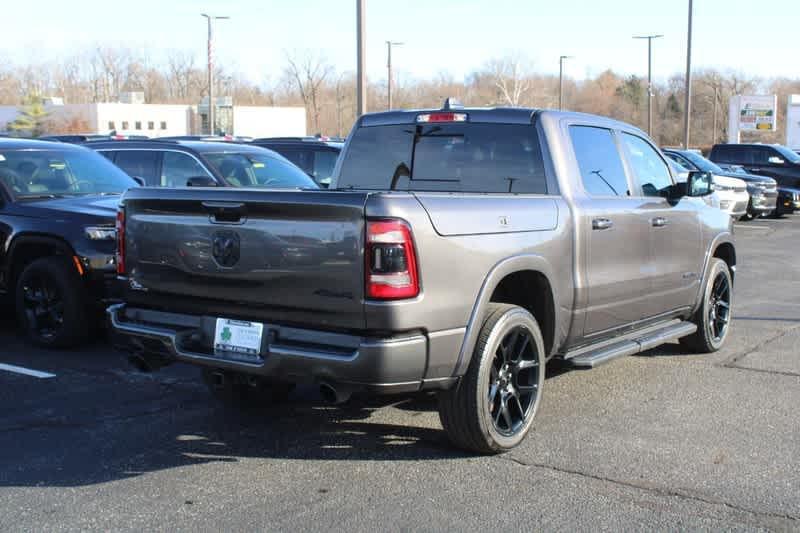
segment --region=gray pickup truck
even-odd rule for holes
[[[496,453],[515,447],[529,431],[542,395],[546,363],[555,357],[585,368],[678,339],[688,349],[699,353],[718,351],[729,333],[736,257],[730,217],[698,198],[713,192],[709,174],[692,173],[686,183],[676,184],[667,161],[645,134],[630,125],[592,115],[527,109],[466,109],[448,102],[441,110],[379,112],[361,117],[350,134],[336,168],[332,188],[324,191],[277,191],[230,189],[133,189],[126,193],[118,217],[118,272],[126,287],[124,302],[109,309],[116,345],[131,351],[140,366],[153,368],[176,361],[200,365],[211,390],[223,400],[241,405],[285,396],[294,383],[316,383],[327,399],[344,402],[354,390],[388,394],[438,390],[442,425],[454,444],[481,453]]]

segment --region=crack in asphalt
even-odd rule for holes
[[[497,459],[507,461],[521,466],[545,469],[556,472],[578,476],[650,493],[659,496],[674,497],[706,504],[725,507],[738,512],[760,517],[783,520],[790,520],[793,524],[800,521],[800,515],[795,515],[788,513],[778,513],[748,509],[725,501],[712,499],[701,496],[655,486],[650,486],[589,473],[578,470],[555,466],[543,463],[529,462],[507,455],[497,456]]]
[[[788,371],[773,370],[753,368],[742,366],[737,363],[746,357],[752,354],[762,347],[775,341],[779,340],[784,337],[795,331],[800,330],[800,325],[796,325],[788,328],[741,351],[735,354],[724,361],[716,365],[721,368],[726,368],[738,370],[759,372],[763,373],[796,377],[800,377],[799,373]]]

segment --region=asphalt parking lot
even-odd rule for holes
[[[532,435],[513,452],[497,457],[473,457],[451,449],[441,431],[434,397],[357,399],[342,408],[324,405],[315,389],[297,389],[288,405],[242,414],[223,410],[209,397],[196,369],[174,366],[152,375],[138,373],[102,342],[78,352],[47,352],[26,346],[7,319],[0,326],[0,364],[20,366],[55,375],[43,378],[0,370],[0,531],[111,530],[448,530],[496,528],[519,530],[747,529],[800,530],[800,231],[800,216],[737,224],[739,263],[736,281],[733,331],[724,350],[712,356],[687,355],[674,343],[639,356],[625,358],[590,371],[551,369]]]

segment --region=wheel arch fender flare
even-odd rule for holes
[[[5,264],[7,279],[11,282],[11,275],[19,272],[20,269],[16,266],[16,259],[20,249],[26,245],[32,245],[49,246],[68,257],[72,257],[75,253],[71,245],[65,239],[55,236],[36,233],[21,233],[13,237],[8,248],[7,257]]]
[[[730,232],[724,232],[717,235],[711,242],[706,250],[697,294],[693,308],[692,313],[696,312],[702,302],[703,290],[708,280],[710,260],[715,257],[716,250],[722,245],[729,244],[734,250],[734,259],[736,250],[735,243],[733,236]]]
[[[482,284],[472,309],[453,373],[454,377],[463,375],[467,370],[471,357],[471,353],[476,344],[489,303],[494,292],[504,278],[517,272],[528,271],[538,272],[548,281],[552,295],[554,313],[559,314],[559,303],[558,287],[553,281],[555,277],[555,272],[549,261],[540,255],[532,254],[522,254],[506,258],[494,265],[485,278]]]

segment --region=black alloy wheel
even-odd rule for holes
[[[64,313],[65,307],[63,296],[55,283],[48,276],[40,274],[30,277],[22,287],[24,307],[29,332],[41,339],[46,341],[54,338],[64,325]]]
[[[507,333],[495,351],[495,355],[490,372],[488,388],[488,405],[493,425],[497,432],[505,436],[512,436],[524,426],[538,395],[538,374],[540,370],[531,332],[523,326],[518,326]]]
[[[716,276],[708,296],[709,300],[708,305],[708,324],[710,329],[709,333],[714,341],[718,342],[725,338],[730,321],[731,301],[731,290],[729,278],[725,273],[719,272]]]

